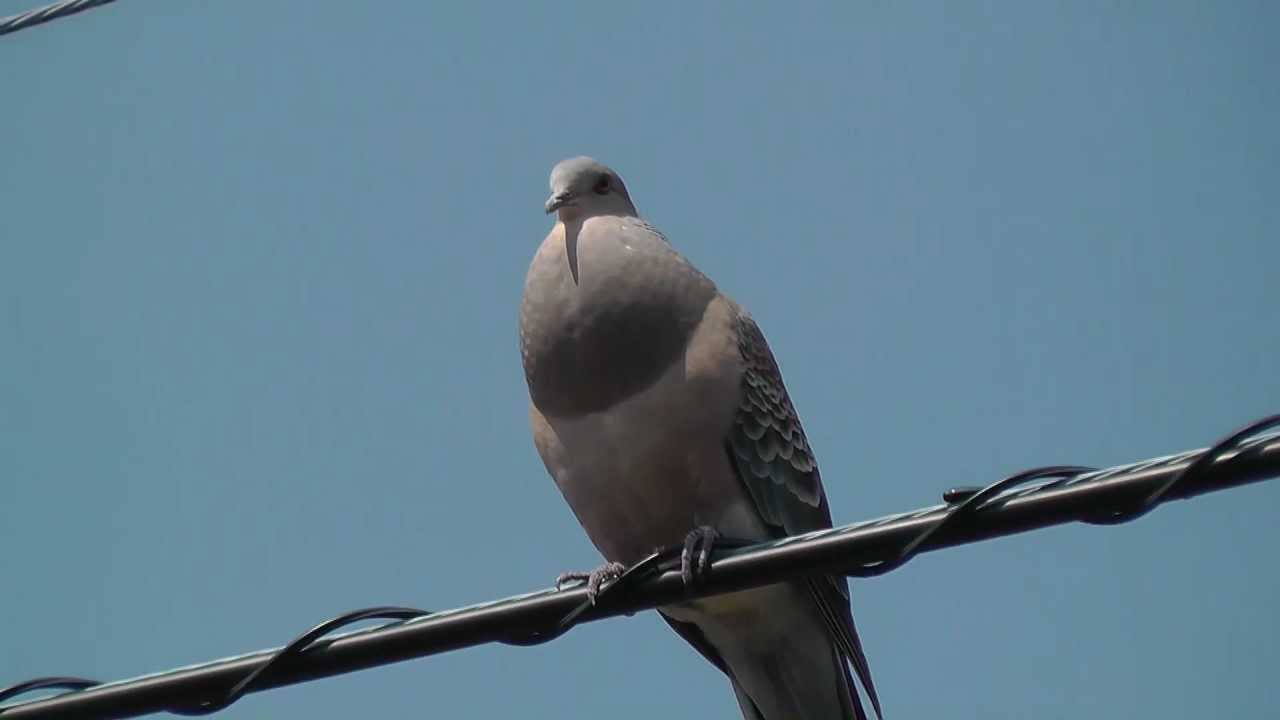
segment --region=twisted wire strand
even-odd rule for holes
[[[44,7],[34,9],[0,19],[0,35],[11,33],[113,2],[115,0],[64,0]]]

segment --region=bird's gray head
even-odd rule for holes
[[[589,157],[581,156],[560,161],[552,170],[550,177],[551,195],[544,206],[547,213],[557,212],[561,221],[601,215],[637,216],[637,212],[621,179],[613,170]]]

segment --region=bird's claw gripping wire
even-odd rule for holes
[[[571,571],[562,573],[556,578],[555,586],[558,590],[566,583],[576,581],[585,581],[588,599],[594,606],[603,589],[620,578],[627,569],[627,566],[620,562],[608,562],[590,571]]]
[[[696,527],[687,534],[684,540],[680,557],[680,570],[682,579],[686,588],[705,579],[709,573],[710,567],[710,555],[720,537],[719,533],[714,529],[706,525]]]

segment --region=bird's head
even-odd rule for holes
[[[636,216],[637,212],[622,180],[613,170],[589,157],[580,156],[561,161],[551,170],[550,183],[551,194],[544,206],[547,213],[557,212],[559,220],[565,221],[603,215]]]

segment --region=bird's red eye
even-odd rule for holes
[[[608,193],[610,188],[610,179],[608,175],[602,175],[595,184],[593,188],[594,192],[602,195]]]

